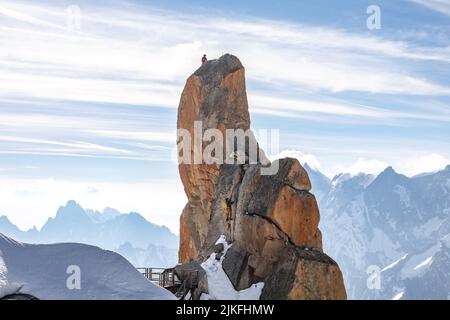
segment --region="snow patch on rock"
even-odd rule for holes
[[[399,300],[403,297],[404,293],[404,291],[402,291],[398,293],[391,299],[394,300]]]
[[[221,235],[215,244],[223,244],[224,248],[223,254],[219,260],[216,259],[216,253],[211,254],[207,260],[201,264],[202,268],[206,271],[208,282],[208,294],[203,293],[200,298],[202,300],[259,300],[264,284],[262,282],[255,284],[248,288],[240,291],[237,291],[234,287],[223,269],[222,264],[224,258],[228,250],[233,245],[227,243],[225,235]]]
[[[410,257],[401,271],[401,279],[420,277],[426,270],[431,264],[433,255],[439,250],[439,244],[436,244],[427,250],[419,254]]]
[[[405,259],[408,255],[409,254],[405,254],[404,256],[399,259],[395,261],[389,265],[385,267],[380,271],[383,272],[387,270],[391,269],[397,265],[399,263]]]
[[[416,270],[431,265],[432,261],[433,261],[433,257],[430,257],[426,259],[422,262],[416,266],[415,265],[414,270]]]

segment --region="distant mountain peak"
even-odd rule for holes
[[[81,206],[74,200],[68,200],[68,202],[67,202],[65,207],[77,207],[81,208]]]
[[[77,221],[80,219],[90,219],[86,212],[85,211],[77,202],[73,200],[69,200],[66,204],[65,206],[61,206],[58,210],[56,216],[53,220],[60,219],[67,220],[71,220],[75,218],[76,216],[77,220],[73,221]],[[51,218],[48,219],[51,220]]]
[[[58,211],[58,213],[61,212],[73,212],[84,213],[84,209],[74,200],[69,200],[66,204],[65,206],[61,206]]]
[[[63,206],[59,207],[55,217],[50,217],[40,230],[35,228],[23,231],[10,222],[6,216],[0,217],[0,231],[19,240],[31,243],[45,243],[68,242],[86,243],[110,250],[114,250],[124,243],[129,242],[135,248],[146,249],[149,245],[162,246],[173,249],[178,247],[179,241],[178,237],[174,234],[165,226],[160,226],[152,223],[139,213],[133,212],[126,214],[121,213],[117,210],[107,207],[103,212],[99,211],[85,210],[74,200],[70,200]]]
[[[1,216],[0,217],[0,222],[2,223],[6,223],[12,225],[14,225],[8,217],[9,216],[3,215]]]
[[[126,218],[131,221],[139,222],[140,223],[149,223],[155,226],[157,226],[156,225],[148,221],[144,216],[139,213],[133,211],[128,214],[123,216]]]
[[[102,223],[107,221],[112,220],[124,214],[115,209],[109,207],[105,207],[102,212],[101,212],[97,210],[86,209],[85,211],[92,220],[96,223]]]
[[[368,187],[369,188],[379,188],[383,189],[387,188],[391,188],[397,185],[407,185],[410,181],[411,179],[404,175],[398,173],[390,166],[389,166],[376,177],[373,181]]]
[[[102,213],[102,214],[107,215],[113,216],[117,216],[122,214],[121,212],[113,208],[107,207],[105,207]]]
[[[0,223],[7,224],[11,224],[12,226],[12,223],[6,215],[1,215],[0,218]]]
[[[377,176],[377,179],[394,178],[394,179],[397,177],[401,177],[405,179],[409,179],[409,178],[401,174],[396,172],[394,168],[391,166],[389,166]]]
[[[382,174],[385,173],[385,174],[388,173],[395,173],[396,175],[396,172],[393,168],[392,166],[388,166],[382,173]]]
[[[0,232],[2,232],[8,235],[13,235],[21,231],[18,227],[13,224],[6,215],[2,215],[1,217],[0,215]]]

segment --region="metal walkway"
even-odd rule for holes
[[[194,270],[184,269],[177,272],[176,268],[170,268],[166,269],[162,268],[146,267],[138,268],[136,269],[151,282],[170,291],[180,300],[191,299],[193,298],[193,290],[197,288],[199,280],[199,275],[198,270]]]

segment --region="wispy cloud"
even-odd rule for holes
[[[38,24],[38,31],[28,27],[31,34],[23,33],[23,29],[1,29],[0,38],[8,50],[1,53],[0,60],[9,66],[9,73],[3,75],[1,94],[67,99],[176,106],[182,81],[198,64],[198,56],[205,51],[216,57],[224,51],[231,51],[239,55],[247,66],[249,79],[269,83],[290,83],[290,87],[334,92],[353,91],[393,94],[397,93],[419,95],[449,95],[450,89],[444,84],[440,84],[415,75],[404,60],[434,60],[450,63],[450,50],[446,48],[419,47],[399,41],[385,40],[379,37],[322,27],[315,27],[267,20],[249,19],[245,21],[228,18],[188,16],[166,12],[119,10],[111,8],[96,14],[88,8],[83,8],[83,27],[86,32],[73,34]],[[61,22],[64,22],[64,11],[53,7],[43,12],[36,6],[8,4],[14,12],[27,11],[27,22],[45,21],[59,15]],[[114,34],[113,39],[103,32],[106,24]],[[32,65],[26,73],[21,67],[25,63]],[[43,17],[31,19],[35,14]],[[13,18],[18,15],[8,15]]]
[[[356,159],[357,160],[346,165],[336,164],[331,172],[323,169],[319,158],[313,154],[306,154],[298,150],[291,149],[289,150],[284,150],[273,158],[276,159],[286,157],[292,157],[298,159],[303,166],[306,162],[313,170],[318,170],[327,175],[331,178],[337,174],[342,173],[347,173],[354,175],[361,173],[377,175],[389,166],[393,166],[396,171],[407,176],[412,177],[419,174],[438,171],[443,169],[450,164],[450,159],[440,154],[436,154],[436,153],[416,155],[390,163],[374,158],[368,158],[360,157]]]
[[[172,161],[172,155],[175,145],[174,141],[169,145],[149,145],[145,143],[139,143],[140,139],[125,138],[127,141],[121,141],[120,148],[111,146],[111,144],[115,144],[114,140],[108,142],[103,145],[84,141],[73,141],[71,140],[55,141],[22,137],[4,136],[0,136],[0,154],[7,155],[22,155],[47,156],[76,157],[106,159],[134,160],[149,161]],[[165,141],[156,140],[152,140],[160,143]],[[143,141],[149,140],[144,138]]]
[[[389,164],[383,161],[375,159],[358,158],[357,161],[349,166],[339,167],[336,168],[337,172],[349,173],[355,175],[359,173],[378,174],[391,164],[396,171],[410,177],[420,174],[438,171],[443,169],[448,165],[450,165],[450,160],[444,156],[439,154],[432,153],[428,154],[417,155]]]
[[[411,0],[414,2],[430,9],[444,14],[450,16],[450,1],[448,0]]]
[[[0,136],[0,142],[15,142],[31,144],[46,145],[60,146],[65,147],[69,147],[76,150],[83,151],[83,150],[90,151],[110,152],[127,154],[129,151],[117,148],[114,148],[100,145],[81,141],[68,142],[52,141],[48,140],[36,139],[22,137]]]
[[[226,51],[236,53],[243,61],[247,70],[251,111],[261,115],[289,118],[295,117],[320,122],[340,122],[353,123],[368,119],[399,124],[404,120],[425,119],[432,121],[446,121],[449,116],[429,108],[424,112],[392,107],[371,106],[349,101],[344,98],[328,99],[324,95],[351,93],[413,96],[450,96],[449,85],[415,74],[414,62],[419,61],[435,61],[446,65],[450,60],[450,48],[422,47],[402,41],[387,40],[377,36],[337,29],[244,17],[239,19],[228,17],[190,15],[133,6],[103,8],[100,12],[93,6],[82,6],[82,31],[70,33],[65,27],[67,17],[64,7],[16,2],[0,4],[0,14],[9,18],[0,28],[0,40],[7,50],[0,51],[0,95],[5,101],[18,99],[96,103],[107,103],[176,108],[185,78],[198,66],[198,58],[204,51],[215,57]],[[69,137],[95,143],[95,139],[121,139],[158,140],[168,144],[172,137],[124,127],[133,127],[119,118],[102,119],[101,115],[89,118],[81,118],[75,113],[69,112],[65,115],[34,113],[14,115],[11,110],[0,116],[0,123],[7,127],[38,128],[78,128],[81,137]],[[291,93],[287,96],[279,88],[289,88]]]
[[[10,18],[12,18],[22,22],[28,23],[39,26],[46,27],[54,28],[60,30],[65,30],[67,29],[57,24],[50,23],[50,22],[46,20],[42,20],[26,14],[16,11],[12,9],[8,9],[7,7],[0,6],[0,14]]]
[[[356,116],[381,118],[386,116],[384,110],[361,106],[352,106],[348,104],[330,101],[330,102],[309,100],[278,98],[265,95],[256,95],[251,97],[251,102],[255,109],[272,109],[277,105],[277,110],[290,112],[297,111],[302,114],[310,113],[314,113],[336,115]]]
[[[131,131],[103,130],[91,130],[89,132],[95,135],[104,137],[124,139],[128,140],[137,141],[156,141],[170,143],[175,143],[176,137],[176,132],[144,131],[141,132]]]
[[[66,27],[66,9],[63,5],[0,0],[0,147],[2,175],[10,174],[11,163],[16,159],[31,162],[39,156],[74,157],[66,163],[84,162],[125,166],[125,160],[169,160],[175,140],[176,109],[186,77],[199,66],[199,57],[206,52],[211,59],[227,52],[236,54],[246,67],[247,85],[253,125],[282,128],[283,148],[304,150],[301,156],[331,175],[341,170],[379,170],[385,164],[403,165],[408,174],[441,166],[447,160],[450,85],[445,73],[450,67],[450,47],[430,45],[413,37],[385,38],[385,33],[273,20],[244,16],[231,16],[217,11],[208,15],[197,12],[189,14],[118,2],[101,7],[91,2],[81,2],[81,31],[70,32]],[[177,217],[185,201],[180,183],[165,184],[162,192],[157,183],[147,186],[126,184],[129,178],[124,175],[121,185],[100,185],[96,182],[79,184],[69,181],[0,181],[1,209],[15,214],[32,211],[48,215],[54,213],[57,207],[76,194],[80,194],[82,204],[87,207],[115,206],[125,211],[157,212],[159,221],[170,221],[176,231]],[[415,1],[445,14],[448,1]],[[37,186],[37,194],[23,197],[23,186]],[[41,223],[43,218],[33,219],[21,215],[22,223]],[[405,157],[416,159],[421,166],[398,162]],[[100,191],[92,198],[92,187]],[[53,176],[50,169],[42,176]],[[55,163],[66,164],[60,157]],[[174,219],[167,219],[166,210]],[[415,6],[411,1],[404,4]]]
[[[412,176],[420,174],[426,172],[432,172],[444,169],[446,166],[450,165],[450,159],[440,154],[434,153],[429,154],[425,154],[419,155],[401,160],[396,164],[399,171],[407,175]]]
[[[312,154],[306,154],[298,150],[283,150],[272,158],[271,160],[280,159],[287,157],[298,159],[300,163],[304,166],[306,164],[311,168],[314,170],[321,170],[321,166],[320,162],[317,158],[317,157]]]
[[[352,175],[356,175],[360,173],[370,174],[377,175],[390,165],[386,162],[375,159],[358,158],[355,163],[351,164],[350,166],[342,167],[338,166],[337,171],[343,173],[348,173]]]

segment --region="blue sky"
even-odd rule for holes
[[[168,225],[175,233],[178,228],[178,218],[185,200],[173,155],[177,106],[185,80],[198,66],[203,52],[213,59],[227,52],[237,55],[246,67],[247,85],[253,130],[280,129],[280,151],[307,161],[331,177],[340,172],[378,172],[390,164],[399,172],[411,176],[422,172],[438,170],[450,163],[450,0],[344,1],[215,1],[213,7],[206,1],[88,1],[28,2],[0,1],[0,211],[24,228],[42,224],[48,216],[54,215],[58,206],[73,198],[88,208],[115,207],[123,211],[138,211],[154,222]],[[368,5],[377,4],[381,10],[381,30],[369,30],[366,25]],[[81,10],[80,29],[68,28],[67,7],[75,5]]]

